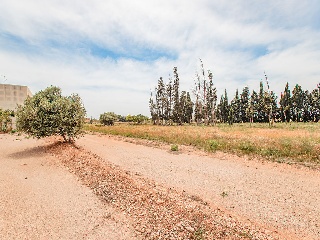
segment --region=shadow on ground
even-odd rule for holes
[[[39,146],[31,148],[30,148],[20,151],[13,153],[8,155],[8,158],[17,159],[21,159],[33,157],[40,157],[45,155],[45,149],[47,149],[43,146]]]

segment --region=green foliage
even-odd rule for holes
[[[33,97],[29,97],[25,100],[24,105],[18,107],[17,114],[17,129],[37,138],[41,138],[49,136],[58,135],[62,136],[65,141],[74,141],[74,139],[81,134],[84,123],[86,111],[80,98],[76,93],[66,97],[61,95],[61,89],[55,86],[51,86],[42,91],[36,93]]]
[[[200,66],[201,64],[200,75],[197,71],[194,92],[195,97],[196,97],[194,118],[197,124],[201,123],[205,123],[207,125],[216,123],[216,108],[217,96],[216,89],[213,83],[213,73],[209,70],[205,71],[203,63],[200,58]],[[205,72],[208,72],[208,76],[206,76]]]
[[[180,125],[184,123],[190,123],[192,118],[193,110],[193,103],[190,96],[189,92],[183,91],[180,94],[179,85],[179,77],[177,67],[174,67],[173,71],[174,79],[173,84],[171,78],[169,78],[169,84],[164,82],[161,76],[159,80],[156,88],[154,94],[151,91],[151,96],[149,102],[149,107],[153,124],[162,125],[171,125],[173,122]]]
[[[118,120],[118,115],[117,115],[113,112],[106,112],[100,115],[100,119],[99,119],[101,124],[110,126],[115,124],[113,123]]]
[[[141,124],[146,122],[150,119],[148,117],[141,114],[135,115],[129,115],[131,114],[127,115],[125,119],[127,122],[131,122],[137,124]]]
[[[2,110],[0,107],[0,132],[8,132],[12,130],[12,117],[14,117],[14,111],[8,110]]]
[[[213,140],[208,140],[208,150],[213,152],[217,151],[220,145],[218,140],[217,140],[211,139]]]
[[[171,151],[178,151],[179,149],[179,148],[177,144],[173,144],[172,146],[171,144]]]
[[[127,122],[126,117],[127,116],[118,115],[117,118],[119,122]]]
[[[217,104],[217,91],[213,83],[213,75],[210,70],[206,71],[200,58],[201,67],[200,71],[196,73],[195,85],[193,89],[194,99],[194,104],[189,93],[185,91],[180,92],[179,88],[180,80],[177,68],[173,68],[173,78],[169,77],[169,82],[167,85],[160,76],[154,95],[152,92],[149,103],[151,118],[154,124],[163,125],[171,125],[174,123],[181,125],[185,123],[191,123],[192,119],[198,124],[214,125],[219,122],[232,124],[249,122],[252,123],[269,123],[269,127],[274,127],[274,122],[286,122],[291,123],[292,121],[301,122],[316,122],[320,121],[320,84],[310,92],[308,90],[304,91],[300,85],[296,85],[291,93],[288,82],[284,90],[280,97],[279,102],[277,96],[270,88],[268,79],[265,73],[265,81],[260,80],[260,85],[258,90],[252,90],[251,94],[248,86],[244,87],[241,93],[237,89],[234,98],[229,101],[226,88],[221,96],[219,104]]]
[[[291,100],[291,93],[289,89],[289,84],[287,83],[285,87],[284,93],[282,95],[281,93],[280,104],[280,108],[282,121],[285,122],[283,121],[289,122],[291,119],[291,109],[292,105]]]
[[[250,154],[258,152],[257,151],[256,147],[251,142],[247,141],[242,141],[244,142],[240,142],[239,147],[240,150],[246,154]]]

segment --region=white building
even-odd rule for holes
[[[27,86],[14,85],[6,84],[0,84],[0,108],[4,110],[8,109],[11,110],[16,110],[17,106],[18,105],[22,105],[27,97],[28,96],[32,96],[31,92]]]

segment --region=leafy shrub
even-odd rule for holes
[[[179,149],[178,145],[174,144],[172,145],[171,146],[171,151],[178,151]]]
[[[106,112],[100,115],[100,119],[99,119],[101,124],[106,125],[110,125],[108,126],[114,125],[114,122],[118,120],[118,115],[117,115],[113,112]]]
[[[74,138],[81,134],[84,122],[86,112],[80,97],[76,94],[66,97],[61,95],[61,89],[55,86],[51,86],[42,91],[36,93],[33,97],[29,97],[25,100],[24,105],[18,107],[17,114],[17,129],[30,135],[37,138],[41,138],[49,136],[58,135],[62,136],[65,141],[74,141]]]
[[[149,120],[149,118],[148,117],[141,114],[137,114],[139,115],[127,115],[126,117],[126,121],[128,122],[132,122],[137,124],[141,124]]]
[[[14,117],[14,111],[8,110],[2,110],[0,107],[0,132],[8,132],[12,130],[12,117]]]

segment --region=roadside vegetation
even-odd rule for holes
[[[157,84],[151,94],[149,101],[150,119],[147,125],[147,117],[142,121],[134,121],[141,124],[118,124],[108,127],[104,127],[100,125],[88,125],[84,128],[89,131],[159,141],[171,144],[171,151],[177,151],[179,145],[189,145],[208,152],[220,151],[235,154],[266,158],[278,162],[300,162],[314,164],[320,164],[320,124],[320,83],[311,91],[302,89],[297,83],[291,92],[288,82],[279,98],[271,89],[267,75],[264,72],[264,80],[260,81],[259,89],[250,91],[249,87],[245,86],[242,91],[236,90],[233,98],[229,99],[226,89],[218,101],[217,89],[214,84],[214,75],[210,70],[206,70],[200,58],[200,67],[195,75],[194,85],[190,93],[180,89],[180,79],[177,67],[173,67],[173,74],[166,83],[162,77],[158,79]],[[99,118],[102,125],[113,125],[115,120],[110,124],[106,124]],[[131,122],[132,117],[128,115],[125,119]]]
[[[182,145],[193,146],[199,149],[209,152],[213,152],[220,151],[228,153],[236,154],[241,156],[246,155],[266,158],[273,161],[282,162],[301,162],[315,164],[320,164],[320,123],[277,123],[271,128],[266,123],[255,123],[251,124],[247,123],[230,125],[226,124],[217,124],[215,127],[202,125],[166,126],[161,126],[148,124],[144,125],[116,124],[113,126],[106,127],[99,125],[85,125],[85,130],[107,134],[158,141],[174,145]]]
[[[10,131],[12,131],[12,119],[14,116],[14,111],[10,110],[4,110],[0,108],[0,133],[6,133]]]
[[[52,86],[36,93],[33,97],[29,97],[25,100],[24,105],[18,107],[16,114],[17,120],[17,130],[18,130],[36,138],[41,138],[55,135],[63,137],[64,141],[74,142],[72,141],[81,134],[84,123],[86,111],[83,106],[81,98],[77,94],[73,94],[70,96],[62,96],[61,89],[58,87]]]
[[[205,69],[203,63],[200,58],[200,68],[195,75],[195,83],[191,93],[180,90],[180,80],[177,67],[173,67],[173,74],[166,83],[161,76],[149,98],[150,124],[138,125],[123,124],[105,128],[98,125],[86,125],[86,130],[103,133],[159,141],[171,144],[171,150],[177,151],[179,145],[190,145],[209,152],[221,151],[234,154],[261,157],[280,162],[298,162],[320,164],[320,124],[320,83],[312,91],[304,90],[297,83],[291,92],[288,82],[279,98],[271,89],[267,75],[264,72],[264,80],[260,81],[259,89],[250,91],[249,87],[245,86],[241,92],[237,88],[233,97],[230,102],[226,89],[219,102],[212,71]]]

